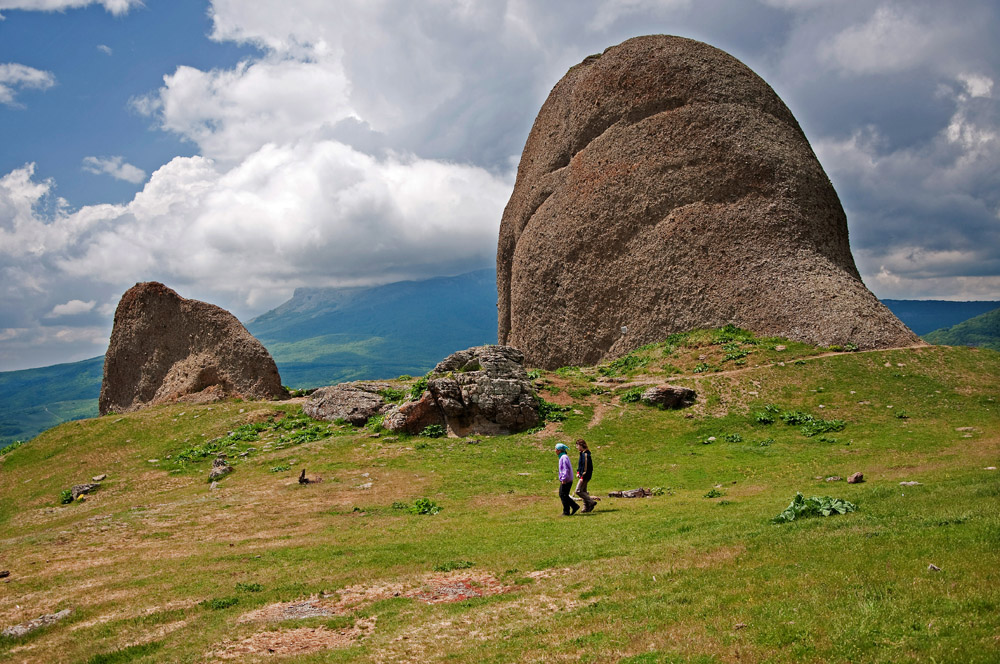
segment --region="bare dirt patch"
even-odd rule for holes
[[[452,602],[506,593],[516,589],[516,586],[506,586],[489,573],[479,573],[430,577],[422,587],[410,591],[404,595],[429,604]]]
[[[324,627],[309,628],[305,627],[296,629],[259,632],[239,642],[222,645],[221,649],[214,652],[214,657],[219,660],[239,659],[247,656],[262,655],[284,656],[299,655],[348,646],[371,632],[375,624],[375,618],[366,618],[358,621],[350,628],[335,630]]]

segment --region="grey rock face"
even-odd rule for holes
[[[667,385],[662,385],[649,388],[642,393],[641,400],[645,403],[667,409],[678,409],[694,405],[696,398],[696,392],[692,389],[684,387]]]
[[[73,500],[78,499],[80,495],[85,495],[97,490],[100,487],[100,483],[89,483],[73,486],[71,489],[71,493]]]
[[[106,355],[99,405],[99,414],[131,412],[150,405],[180,400],[208,401],[228,397],[252,399],[274,399],[285,395],[277,368],[269,353],[232,314],[217,306],[184,298],[157,281],[137,284],[123,295],[117,308],[109,348]]]
[[[591,365],[620,356],[676,332],[734,324],[766,336],[778,335],[820,345],[853,343],[864,349],[904,346],[920,342],[862,283],[850,250],[846,217],[836,193],[791,112],[765,81],[735,58],[707,44],[678,37],[659,35],[630,39],[576,65],[556,84],[535,120],[520,161],[516,183],[501,222],[497,254],[498,342],[522,349],[529,364],[549,369],[570,365]]]
[[[457,436],[513,433],[539,425],[538,405],[531,383],[523,366],[523,354],[514,348],[492,345],[467,349],[453,354],[438,364],[428,382],[428,388],[420,399],[394,407],[387,413],[382,425],[390,430],[418,433],[431,424],[445,425],[449,432]]]
[[[222,478],[233,472],[233,467],[229,465],[225,457],[219,456],[213,460],[213,465],[209,475],[209,480],[214,481]]]
[[[387,410],[387,404],[379,392],[391,387],[387,383],[367,382],[354,382],[319,388],[303,405],[303,411],[312,418],[330,421],[343,420],[355,426],[363,426],[369,418]]]
[[[72,609],[65,609],[56,613],[43,615],[33,620],[6,628],[0,632],[0,635],[10,638],[16,638],[21,637],[41,628],[58,622],[68,617],[72,613]]]

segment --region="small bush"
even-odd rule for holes
[[[204,600],[197,605],[213,610],[222,610],[233,606],[239,603],[239,597],[227,597],[225,598],[215,598]]]
[[[263,586],[258,583],[248,583],[238,582],[236,585],[236,590],[242,592],[256,593],[263,591]]]
[[[413,400],[419,399],[427,389],[428,383],[428,379],[429,373],[416,381],[411,388],[410,395]]]
[[[426,426],[420,435],[431,438],[439,438],[445,436],[446,432],[445,426],[434,424]]]
[[[406,394],[405,390],[389,387],[378,390],[378,393],[385,401],[395,403],[402,401],[405,398]]]
[[[396,501],[391,504],[391,509],[396,510],[409,510],[409,506],[406,502]]]
[[[709,499],[718,497],[726,495],[725,493],[714,488],[704,495],[704,497]]]
[[[384,420],[384,415],[382,414],[371,416],[365,423],[365,428],[377,433],[383,430],[382,424]]]
[[[850,342],[844,345],[844,350],[847,352],[857,352],[859,349],[859,345]]]
[[[407,381],[412,380],[412,376],[407,374],[403,374],[399,376],[398,376],[397,380],[402,381]]]
[[[909,417],[908,413],[904,410],[900,409],[895,412],[895,417],[899,419],[908,419]]]
[[[635,403],[640,401],[645,388],[638,386],[627,389],[627,390],[622,393],[620,398],[623,403]]]
[[[753,417],[755,422],[762,424],[769,425],[775,423],[775,416],[771,413],[764,411],[756,412]]]
[[[767,447],[771,445],[775,442],[773,438],[768,438],[760,441],[758,445],[761,447]]]
[[[772,519],[772,523],[778,524],[793,521],[798,518],[803,518],[813,516],[828,516],[835,513],[842,514],[856,511],[857,507],[853,504],[844,500],[828,496],[804,498],[801,493],[797,493],[790,505],[781,513]]]
[[[415,501],[413,506],[408,509],[412,514],[423,515],[433,515],[438,513],[442,510],[436,503],[426,498],[420,498]]]
[[[25,441],[17,440],[4,447],[0,448],[0,457],[9,453],[20,447],[25,444]]]
[[[557,422],[566,420],[568,416],[566,413],[571,409],[567,406],[562,406],[546,401],[540,397],[537,397],[539,404],[538,410],[540,419],[543,421]]]
[[[541,378],[542,372],[537,369],[531,369],[533,370],[527,371],[527,375],[528,379],[532,380],[536,380]]]
[[[270,472],[274,473],[285,472],[290,470],[290,465],[283,464],[270,468]]]
[[[799,430],[805,437],[810,437],[825,433],[842,431],[846,426],[846,422],[842,420],[826,420],[815,418],[805,423]]]
[[[61,504],[69,504],[73,502],[72,489],[66,489],[60,492],[59,500]]]
[[[448,561],[434,566],[432,571],[439,572],[448,572],[459,569],[465,569],[473,567],[474,563],[470,561]]]
[[[704,373],[712,370],[712,366],[705,362],[701,362],[694,367],[693,372],[696,373]]]
[[[743,442],[743,438],[741,434],[737,433],[731,433],[733,434],[728,434],[724,436],[724,440],[729,443],[739,443]]]

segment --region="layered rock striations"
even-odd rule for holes
[[[778,335],[821,345],[854,343],[862,348],[896,347],[919,341],[862,283],[849,248],[846,217],[834,189],[789,109],[764,81],[734,57],[704,43],[672,36],[648,36],[629,40],[575,66],[557,83],[537,116],[521,158],[515,188],[502,219],[497,256],[499,341],[522,350],[529,365],[548,368],[599,363],[680,331],[732,323],[764,335]]]
[[[129,412],[151,405],[183,399],[193,400],[238,397],[249,399],[273,399],[285,395],[277,368],[269,353],[232,314],[221,308],[201,301],[185,299],[160,282],[138,283],[123,295],[116,311],[109,348],[106,355],[99,405],[100,414]]]

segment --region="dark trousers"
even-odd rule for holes
[[[563,513],[568,515],[579,509],[579,505],[570,497],[570,493],[572,486],[572,482],[565,482],[560,484],[559,494],[563,507]]]

